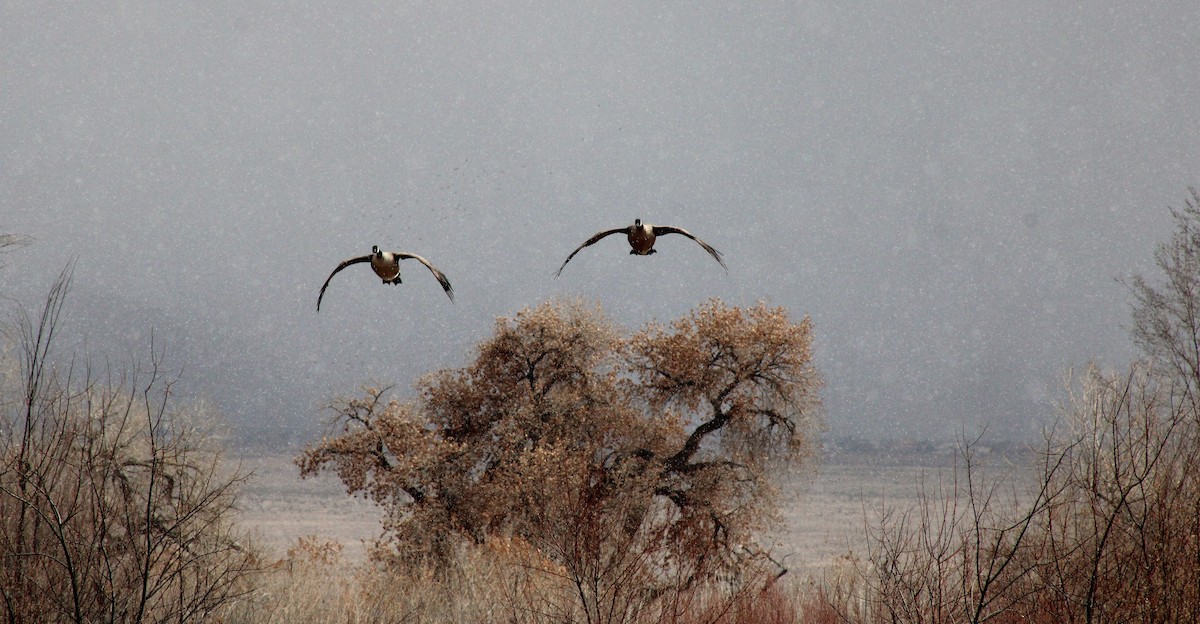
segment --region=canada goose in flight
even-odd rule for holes
[[[423,257],[415,254],[399,252],[381,252],[377,246],[372,246],[371,254],[345,260],[338,265],[329,276],[321,288],[318,298],[317,307],[318,312],[325,291],[334,275],[351,265],[365,262],[369,262],[373,271],[381,278],[384,284],[398,284],[402,283],[400,275],[400,260],[408,258],[416,259],[427,267],[433,274],[452,301],[454,297],[453,289],[449,281],[444,274]]]
[[[649,224],[643,224],[640,218],[635,220],[634,225],[598,232],[574,250],[555,273],[555,277],[559,276],[566,265],[580,250],[595,243],[611,234],[625,234],[631,249],[629,253],[635,255],[649,255],[657,252],[653,247],[657,237],[667,234],[681,234],[701,245],[727,272],[728,270],[720,252],[689,232],[681,228],[670,226],[657,226]]]

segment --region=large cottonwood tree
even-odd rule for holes
[[[818,376],[811,362],[811,328],[808,319],[793,323],[785,309],[763,305],[743,309],[712,300],[667,326],[652,324],[627,337],[596,308],[577,302],[551,301],[496,322],[494,335],[479,345],[474,361],[465,367],[434,372],[417,383],[417,398],[401,403],[384,388],[366,388],[363,395],[337,402],[331,432],[296,458],[304,476],[327,470],[336,472],[350,493],[369,497],[386,509],[385,536],[375,554],[389,561],[444,561],[461,545],[498,539],[526,541],[574,581],[637,574],[639,578],[688,582],[738,570],[768,555],[755,545],[754,532],[772,517],[780,475],[805,464],[813,453],[819,426]],[[607,588],[598,585],[578,590],[600,602]]]

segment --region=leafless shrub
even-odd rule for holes
[[[1093,367],[1071,385],[1061,421],[1049,432],[1032,468],[1001,478],[982,479],[970,442],[963,445],[960,464],[933,487],[921,486],[918,505],[909,509],[885,508],[870,526],[867,561],[859,569],[866,590],[861,611],[853,610],[845,578],[824,589],[846,622],[1191,622],[1200,616],[1200,557],[1196,536],[1200,530],[1197,443],[1189,402],[1147,364],[1136,364],[1124,375],[1106,374]]]
[[[174,380],[161,370],[162,352],[153,347],[149,370],[101,376],[72,362],[62,368],[54,366],[53,348],[70,282],[70,267],[57,280],[39,317],[20,316],[20,363],[19,400],[5,404],[0,444],[0,610],[8,622],[75,621],[182,621],[200,619],[247,590],[246,580],[257,564],[254,553],[239,537],[230,522],[240,475],[225,473],[211,431],[201,427],[195,412],[177,409],[171,397]]]
[[[1200,615],[1200,551],[1195,537],[1200,530],[1197,432],[1190,402],[1174,391],[1178,386],[1155,375],[1153,366],[1139,363],[1122,375],[1105,374],[1093,367],[1073,387],[1067,414],[1069,427],[1050,450],[1064,459],[1065,470],[1056,471],[1051,481],[1064,493],[1042,518],[1043,560],[1039,572],[1049,590],[1037,594],[1031,607],[1062,621],[1106,622],[1115,621],[1164,622],[1191,621]]]
[[[1162,275],[1155,281],[1138,274],[1128,283],[1134,299],[1132,336],[1144,353],[1156,362],[1160,373],[1171,376],[1185,392],[1194,413],[1200,411],[1200,191],[1190,187],[1190,197],[1180,209],[1170,208],[1177,229],[1169,241],[1158,245],[1154,256]]]
[[[986,622],[1006,613],[1035,590],[1037,558],[1029,556],[1036,547],[1036,519],[1057,494],[1051,488],[1039,486],[1024,492],[1013,486],[1012,478],[984,477],[972,441],[963,441],[957,460],[948,474],[939,473],[936,482],[919,484],[918,502],[912,509],[881,508],[873,521],[868,521],[867,558],[861,572],[862,591],[853,591],[857,582],[840,579],[826,591],[837,600],[832,603],[847,621],[934,622]]]
[[[1200,311],[1200,195],[1194,190],[1184,209],[1172,211],[1178,228],[1170,243],[1161,245],[1155,255],[1164,278],[1156,284],[1139,276],[1130,283],[1135,298],[1133,335],[1148,357],[1120,373],[1104,372],[1094,365],[1069,381],[1060,419],[1048,431],[1024,489],[999,490],[999,482],[981,486],[969,444],[963,444],[962,466],[931,492],[924,490],[915,509],[885,511],[872,528],[868,563],[859,569],[867,591],[861,612],[845,599],[847,583],[843,578],[822,591],[846,622],[1200,622]]]

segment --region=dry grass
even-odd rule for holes
[[[399,578],[368,565],[362,538],[379,533],[379,512],[366,501],[350,499],[335,478],[299,480],[288,457],[243,457],[244,466],[255,474],[246,487],[244,521],[254,526],[266,518],[261,540],[276,550],[278,562],[263,576],[260,590],[224,615],[229,622],[356,622],[360,621],[433,622],[546,622],[587,621],[578,611],[566,585],[532,572],[549,566],[537,565],[532,547],[515,540],[489,540],[486,551],[465,557],[456,577],[439,581],[431,576]],[[638,614],[639,621],[687,624],[702,622],[834,622],[839,612],[829,604],[844,606],[861,595],[839,595],[862,590],[854,585],[853,562],[842,554],[862,536],[863,508],[884,499],[899,505],[914,504],[919,476],[933,468],[914,465],[878,464],[879,458],[867,453],[833,458],[818,475],[807,475],[783,506],[785,525],[771,540],[792,571],[769,589],[758,588],[739,597],[711,590],[677,596],[673,602]],[[319,533],[326,538],[305,537],[305,533]]]
[[[484,623],[542,624],[587,621],[564,580],[531,569],[527,550],[517,546],[488,547],[462,556],[456,573],[447,578],[435,578],[433,574],[399,575],[368,563],[345,561],[341,544],[324,538],[305,537],[264,574],[259,590],[222,613],[221,622],[252,624],[355,624],[363,622]],[[628,619],[612,620],[638,624],[778,624],[798,622],[832,622],[836,611],[830,608],[816,583],[780,583],[759,583],[737,592],[710,587],[688,590],[651,603]]]
[[[432,575],[406,576],[392,574],[368,564],[347,562],[341,557],[342,545],[337,542],[312,537],[303,539],[265,575],[259,590],[226,612],[222,621],[261,624],[353,624],[363,622],[488,622],[513,621],[496,617],[496,605],[503,604],[504,587],[497,569],[481,561],[470,562],[456,579],[435,579]]]

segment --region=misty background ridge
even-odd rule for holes
[[[96,358],[148,360],[150,332],[184,374],[182,388],[210,401],[243,438],[306,442],[326,418],[319,406],[365,382],[394,383],[403,395],[422,373],[466,364],[497,318],[552,297],[583,297],[631,331],[650,321],[669,322],[712,296],[740,306],[763,300],[812,319],[827,418],[833,436],[944,438],[985,427],[996,437],[1033,437],[1054,408],[1064,370],[1092,359],[1119,365],[1136,354],[1128,336],[1129,294],[1116,279],[1138,273],[1154,276],[1153,246],[1170,235],[1169,206],[1180,206],[1200,177],[1200,10],[1184,2],[1128,7],[1059,7],[1031,1],[980,7],[938,2],[853,7],[814,2],[761,6],[394,6],[355,2],[329,7],[227,3],[172,7],[101,2],[63,8],[11,3],[0,6],[0,231],[32,236],[35,242],[3,257],[0,294],[35,310],[63,265],[78,259],[65,324],[71,346]],[[701,248],[679,236],[663,237],[650,257],[633,257],[618,236],[585,248],[555,280],[551,275],[571,250],[597,231],[641,219],[686,228],[724,253],[728,275]],[[456,303],[449,302],[424,267],[407,260],[400,286],[384,286],[363,266],[334,277],[317,314],[316,293],[336,263],[377,246],[426,256],[454,283]]]

